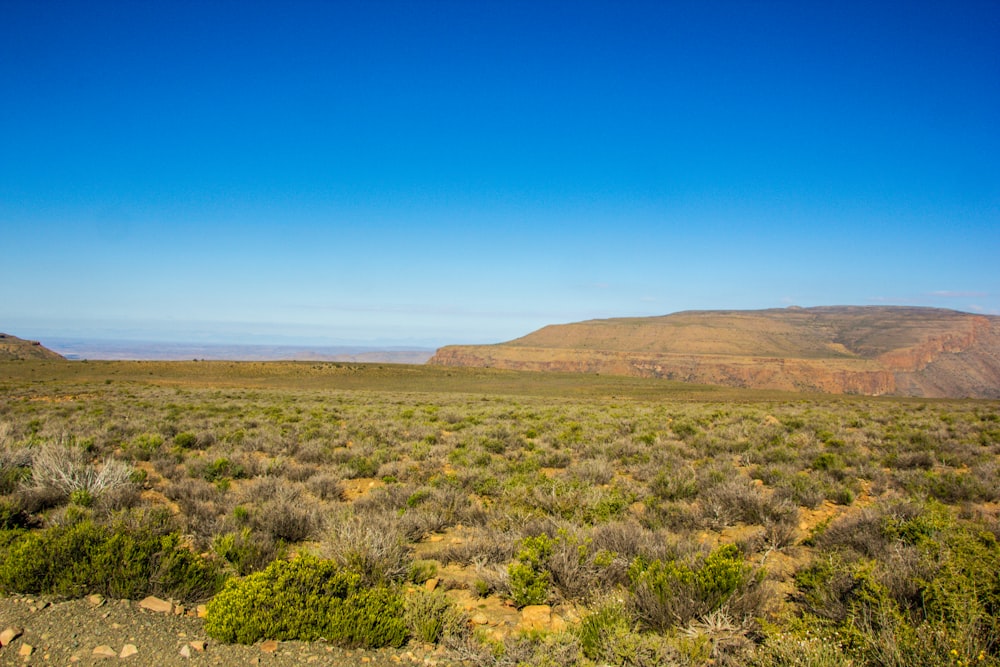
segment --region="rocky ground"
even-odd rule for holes
[[[138,601],[101,599],[97,597],[66,601],[49,600],[27,596],[0,597],[0,665],[104,665],[118,663],[141,665],[315,665],[388,667],[399,665],[439,665],[443,667],[460,664],[445,657],[443,650],[430,645],[411,644],[400,649],[345,650],[319,642],[265,642],[251,646],[221,644],[208,637],[204,630],[204,623],[195,610],[154,610]]]

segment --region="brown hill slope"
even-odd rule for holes
[[[575,371],[647,376],[740,387],[880,395],[887,394],[933,397],[971,397],[1000,398],[1000,318],[933,308],[847,306],[746,311],[689,311],[659,317],[610,319],[549,326],[507,343],[485,346],[450,346],[439,349],[429,363],[462,366],[489,366],[508,369]]]
[[[61,355],[43,346],[39,342],[22,339],[8,334],[0,333],[0,361],[9,360],[38,359],[64,359]]]

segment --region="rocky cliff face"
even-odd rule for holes
[[[757,311],[710,311],[644,319],[604,320],[548,327],[510,343],[487,346],[449,346],[439,350],[429,363],[458,366],[485,366],[515,370],[584,372],[641,376],[738,387],[846,394],[1000,398],[1000,319],[936,309],[873,307],[845,307]]]

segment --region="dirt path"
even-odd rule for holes
[[[136,601],[107,600],[96,606],[86,599],[53,602],[27,596],[0,597],[0,631],[10,627],[20,628],[23,633],[0,650],[0,665],[107,665],[117,663],[137,665],[271,665],[275,666],[310,665],[393,667],[400,665],[435,665],[449,667],[461,664],[447,659],[440,650],[428,645],[411,644],[398,650],[345,650],[319,642],[279,642],[276,647],[265,644],[250,646],[219,644],[205,634],[203,620],[191,615],[168,614],[141,609]],[[94,654],[97,647],[105,647],[111,655],[104,657]],[[128,657],[132,646],[136,652]]]

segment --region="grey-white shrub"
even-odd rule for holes
[[[116,490],[132,483],[133,468],[129,463],[108,457],[99,466],[86,461],[82,451],[61,444],[45,444],[33,452],[31,463],[31,480],[35,486],[55,490],[67,497],[77,491],[84,491],[95,497],[112,490]]]

